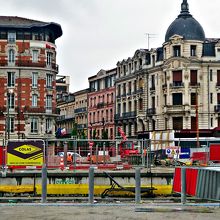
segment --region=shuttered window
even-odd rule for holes
[[[220,70],[217,70],[217,85],[220,86]]]
[[[220,93],[218,93],[217,96],[217,102],[219,106],[220,104]]]
[[[191,93],[191,105],[196,105],[196,93]]]
[[[182,71],[173,71],[173,80],[174,84],[176,82],[182,82]]]
[[[183,128],[183,118],[181,117],[173,117],[173,130],[182,130]]]
[[[196,131],[196,117],[191,117],[191,130]]]
[[[191,70],[190,73],[190,81],[191,85],[196,85],[197,83],[197,70]]]

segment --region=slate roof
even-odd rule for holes
[[[205,39],[205,34],[203,29],[199,22],[195,19],[193,17],[189,12],[189,7],[187,1],[183,1],[182,5],[181,6],[181,12],[177,18],[173,21],[167,30],[165,37],[165,42],[169,41],[170,37],[171,37],[176,34],[179,35],[184,36],[182,37],[186,40],[199,40],[204,41]]]
[[[60,25],[56,23],[52,22],[44,22],[30,19],[14,16],[0,16],[0,29],[4,28],[7,29],[13,28],[14,29],[22,29],[41,28],[47,28],[53,31],[55,35],[55,38],[62,36],[62,30]]]

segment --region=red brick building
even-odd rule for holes
[[[110,139],[115,139],[115,125],[114,121],[115,103],[115,89],[114,82],[116,75],[116,68],[110,70],[104,71],[106,70],[100,70],[96,75],[89,77],[89,87],[90,91],[88,94],[88,139],[96,138],[103,139],[103,132],[106,132],[106,136]]]
[[[55,132],[55,118],[59,113],[56,108],[56,76],[58,73],[58,67],[56,63],[56,49],[55,40],[62,35],[62,30],[60,25],[55,23],[50,23],[32,20],[18,17],[0,16],[0,143],[5,139],[38,138],[49,137],[53,137]]]

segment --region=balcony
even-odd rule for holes
[[[196,82],[190,82],[189,85],[191,87],[200,87],[200,83]]]
[[[136,93],[139,94],[143,94],[143,88],[141,88],[137,90]]]
[[[56,119],[56,121],[64,121],[65,119],[65,115],[60,115],[62,116],[58,116]]]
[[[42,63],[38,62],[33,62],[30,60],[16,60],[15,66],[20,67],[28,67],[43,68],[47,68],[47,66],[45,62]],[[50,67],[52,69],[57,71],[59,70],[59,66],[57,64],[53,63],[52,64]],[[0,66],[8,66],[8,60],[0,60]]]
[[[189,110],[188,107],[189,106],[179,105],[167,105],[165,106],[164,107],[164,113],[169,114],[182,114]]]
[[[46,111],[47,110],[43,107],[35,107],[25,106],[24,109],[24,113],[45,113]]]
[[[146,116],[151,116],[155,114],[156,114],[156,108],[150,108],[146,110]]]
[[[116,114],[115,113],[114,118],[115,120],[119,120],[120,118],[120,113]]]
[[[136,111],[132,111],[134,112],[128,112],[122,113],[122,119],[126,119],[135,118],[137,115]]]
[[[98,109],[103,108],[104,108],[105,104],[104,102],[99,102],[97,105],[97,107]]]
[[[184,83],[182,82],[174,82],[170,84],[170,87],[173,88],[180,88],[184,87]]]
[[[82,107],[80,108],[74,109],[74,112],[75,114],[84,113],[88,110],[87,109],[86,107]]]
[[[77,127],[78,130],[81,130],[86,128],[87,126],[87,124],[78,124]]]
[[[219,105],[215,105],[214,107],[214,111],[217,113],[220,113],[220,103]]]

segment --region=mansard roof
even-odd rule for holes
[[[14,16],[0,16],[0,29],[25,29],[42,28],[46,28],[54,32],[55,38],[56,39],[61,36],[62,36],[62,30],[60,25],[56,23],[52,22],[44,22],[30,19]]]

